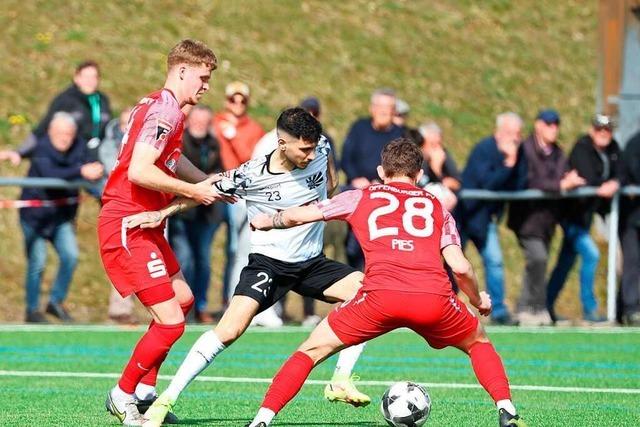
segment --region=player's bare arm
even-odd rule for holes
[[[176,170],[176,175],[182,180],[186,181],[190,183],[197,183],[206,180],[209,176],[194,165],[192,163],[185,155],[181,155],[178,160]]]
[[[478,309],[481,315],[486,316],[491,313],[491,302],[489,296],[486,292],[479,292],[476,277],[470,262],[465,257],[459,245],[448,245],[442,251],[445,260],[452,270],[458,282],[460,288],[469,298],[469,302]]]
[[[339,177],[335,167],[335,165],[332,155],[328,156],[327,171],[327,180],[328,178],[327,187],[327,194],[330,198],[335,192],[338,186],[339,182]]]
[[[253,229],[265,231],[273,229],[282,229],[289,228],[313,222],[320,221],[324,219],[322,212],[317,205],[308,205],[306,206],[294,207],[278,212],[272,216],[265,214],[258,214],[252,219],[250,224]]]
[[[216,178],[212,177],[204,180],[196,184],[186,182],[168,175],[154,164],[162,152],[150,144],[140,143],[135,146],[128,171],[128,177],[131,182],[135,184],[152,190],[172,193],[193,199],[197,202],[203,204],[208,205],[221,198],[220,194],[215,191],[212,184]]]

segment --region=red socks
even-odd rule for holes
[[[142,378],[139,382],[147,385],[154,386],[156,385],[158,373],[161,366],[168,354],[168,350],[157,362]],[[194,304],[194,299],[192,298],[191,300],[184,304],[180,306],[185,317],[185,318],[192,308]],[[150,329],[156,322],[152,321],[149,327]]]
[[[262,407],[270,409],[277,414],[299,391],[312,370],[314,366],[313,360],[303,352],[298,351],[289,358],[281,368],[274,378],[265,396]]]
[[[506,373],[500,357],[491,343],[483,343],[479,342],[472,345],[469,349],[469,353],[474,371],[479,382],[490,395],[495,402],[500,400],[511,399],[510,389]]]
[[[155,386],[159,369],[173,344],[184,334],[185,322],[173,325],[162,325],[152,321],[147,331],[138,342],[128,363],[124,370],[119,383],[119,387],[127,393],[133,394],[138,383],[142,382],[144,384]],[[189,312],[194,303],[193,299],[185,304],[181,305],[182,310],[185,315]]]

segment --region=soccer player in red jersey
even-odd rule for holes
[[[125,218],[133,214],[162,208],[177,195],[193,199],[196,203],[210,204],[218,200],[233,202],[233,198],[217,194],[212,184],[220,177],[209,177],[193,165],[181,153],[182,136],[185,116],[182,110],[196,104],[209,87],[210,74],[217,66],[217,57],[203,42],[186,39],[177,44],[169,53],[167,77],[163,88],[143,98],[132,111],[116,164],[107,182],[102,199],[103,203],[98,222],[98,233],[101,258],[110,281],[123,297],[134,293],[154,318],[147,331],[137,343],[117,385],[109,392],[106,403],[107,410],[125,425],[141,425],[144,421],[141,413],[156,397],[155,386],[159,368],[172,346],[184,332],[186,314],[193,305],[193,296],[181,272],[175,256],[163,235],[163,227],[151,229],[130,229]],[[168,417],[165,421],[177,421]]]
[[[479,382],[491,396],[498,406],[500,426],[524,426],[511,400],[509,383],[501,360],[476,317],[453,292],[442,262],[442,256],[458,277],[460,289],[469,297],[469,301],[484,317],[491,313],[491,302],[487,293],[478,291],[477,282],[470,263],[463,255],[454,219],[433,195],[415,186],[422,174],[422,157],[419,149],[410,139],[398,138],[384,148],[378,172],[384,183],[372,185],[365,189],[348,191],[314,205],[290,208],[270,216],[261,213],[252,219],[251,224],[255,229],[287,228],[316,221],[337,219],[349,222],[364,251],[366,263],[363,286],[353,299],[340,305],[325,318],[276,374],[257,415],[247,427],[267,427],[277,413],[296,395],[314,367],[341,349],[367,341],[400,327],[407,327],[422,336],[436,350],[452,345],[468,354]]]

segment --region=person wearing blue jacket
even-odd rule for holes
[[[341,167],[347,177],[347,184],[346,189],[363,189],[379,180],[376,167],[380,164],[380,156],[385,145],[395,139],[403,136],[405,129],[393,124],[396,102],[395,91],[385,88],[375,90],[371,97],[370,117],[360,118],[353,123],[344,142],[341,159]],[[347,260],[349,265],[362,271],[364,270],[364,255],[353,233],[349,230],[346,239],[346,250]]]
[[[494,134],[480,141],[471,152],[462,175],[462,189],[481,189],[495,191],[513,191],[525,189],[527,184],[527,170],[521,147],[523,121],[516,113],[508,112],[497,116]],[[492,300],[493,305],[492,320],[495,324],[514,325],[518,322],[513,319],[504,303],[504,271],[503,260],[498,233],[498,224],[504,209],[504,202],[500,202],[468,199],[462,199],[456,208],[455,215],[464,245],[469,239],[473,242],[482,258],[485,271],[486,288]]]
[[[24,236],[27,264],[25,285],[26,291],[26,322],[47,323],[46,317],[39,309],[39,298],[42,276],[46,263],[46,241],[49,240],[53,245],[60,260],[60,265],[52,287],[46,312],[66,322],[73,320],[62,304],[66,297],[78,257],[78,249],[76,240],[74,221],[77,213],[78,189],[24,188],[20,199],[28,205],[20,209],[20,221]],[[103,166],[98,162],[87,162],[87,148],[85,143],[77,138],[77,126],[72,116],[65,112],[59,112],[54,114],[49,125],[47,134],[39,138],[34,149],[28,174],[29,177],[43,178],[47,177],[71,180],[84,178],[90,180],[99,179],[103,173]]]

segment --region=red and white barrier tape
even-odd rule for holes
[[[80,202],[80,197],[68,197],[64,198],[49,200],[0,200],[0,209],[7,209],[11,208],[18,209],[26,208],[47,207],[56,207],[76,205]]]

